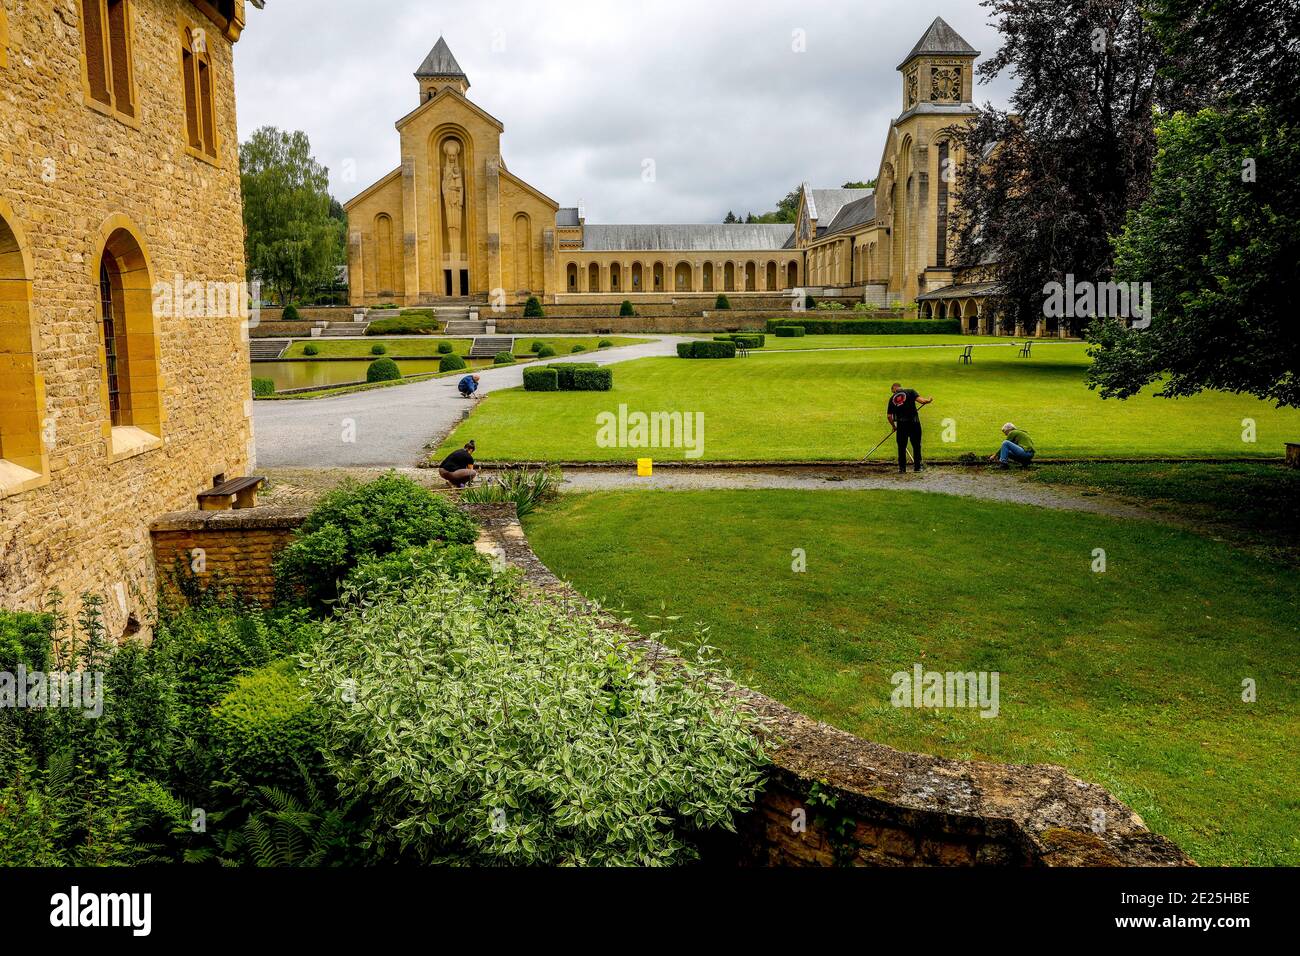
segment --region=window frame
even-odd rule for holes
[[[134,57],[134,0],[77,0],[80,34],[80,58],[84,103],[89,107],[126,125],[138,130],[141,125],[141,107],[139,99]],[[86,22],[86,7],[95,4],[99,19],[98,37],[103,68],[102,75],[92,78],[91,63],[88,55],[92,38]],[[120,49],[115,57],[109,5],[111,1],[118,3],[122,12]],[[124,86],[130,111],[121,109],[119,103],[119,85]],[[96,95],[93,79],[103,81],[107,102]],[[125,60],[125,74],[120,83],[114,67],[120,58]]]
[[[184,18],[177,19],[180,36],[180,93],[183,118],[184,149],[188,155],[220,168],[222,143],[218,122],[216,72],[212,54],[211,30]],[[201,31],[204,37],[203,50],[194,50],[195,31]],[[195,146],[195,133],[200,144]]]

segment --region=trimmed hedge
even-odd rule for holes
[[[281,321],[300,321],[301,317],[297,308],[292,303],[283,309],[281,317]]]
[[[392,335],[420,335],[437,333],[440,329],[440,324],[431,311],[411,311],[387,318],[379,319],[370,323],[366,330],[367,336]]]
[[[677,344],[677,352],[679,357],[691,359],[720,359],[735,358],[738,349],[733,341],[718,341],[699,340]]]
[[[514,355],[508,351],[503,351],[497,353],[494,357],[494,365],[509,365],[515,363]]]
[[[608,367],[597,367],[595,368],[580,368],[575,370],[572,376],[572,391],[611,391],[613,382],[613,370]]]
[[[371,354],[375,356],[381,356],[387,354],[387,348],[384,344],[380,343],[371,347]]]
[[[314,344],[309,344],[304,345],[303,352],[304,356],[314,356],[319,354],[319,348]]]
[[[586,347],[580,344],[575,344],[571,349],[571,353],[575,354],[577,353],[586,352]]]
[[[545,313],[539,300],[536,296],[530,296],[527,300],[524,308],[523,315],[526,318],[544,317]]]
[[[729,300],[726,295],[720,293],[715,300],[715,310],[730,310],[731,306]]]
[[[454,353],[454,347],[452,343],[448,342],[441,342],[437,344],[436,350],[439,355],[445,355]]]
[[[234,687],[212,711],[219,756],[227,779],[242,779],[253,783],[294,785],[301,782],[300,762],[309,773],[321,766],[322,716],[299,681],[302,671],[293,659],[285,658],[237,679]]]
[[[753,349],[764,347],[766,336],[762,333],[737,333],[735,334],[713,336],[714,341],[729,341],[746,348]]]
[[[604,349],[609,348],[613,346],[613,342],[608,339],[600,339],[597,344],[597,349]]]
[[[274,381],[270,378],[258,377],[252,378],[252,392],[255,397],[266,397],[275,395],[276,389]]]
[[[630,300],[623,300],[620,307],[619,315],[622,317],[630,317],[636,315],[635,310]]]
[[[808,335],[841,334],[961,334],[961,324],[959,319],[800,319],[782,318],[767,320],[767,330],[779,336],[778,327],[801,327]]]
[[[542,358],[553,357],[556,353],[555,349],[549,345],[543,345],[543,347],[536,352],[537,357]]]
[[[558,375],[554,367],[546,366],[544,367],[530,367],[524,369],[524,387],[526,391],[549,392],[559,391]]]
[[[537,354],[545,347],[545,343],[539,340],[535,340],[531,345],[529,349],[529,353]]]
[[[442,356],[439,368],[440,372],[447,372],[465,369],[467,367],[466,363],[459,355],[453,354],[447,354]]]
[[[555,369],[558,377],[559,389],[563,391],[574,391],[574,375],[577,370],[597,368],[596,363],[560,363],[549,367]]]
[[[776,337],[783,338],[804,337],[807,331],[801,326],[793,325],[778,325],[773,330]]]
[[[370,363],[367,372],[367,382],[372,383],[400,380],[402,376],[396,363],[392,359],[382,358]]]

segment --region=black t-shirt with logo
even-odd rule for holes
[[[449,472],[454,472],[468,468],[475,462],[470,452],[464,449],[458,449],[447,456],[439,467]]]
[[[917,404],[919,393],[912,389],[903,389],[891,395],[887,405],[887,414],[894,416],[895,421],[908,422],[919,420]]]

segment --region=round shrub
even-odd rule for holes
[[[380,356],[387,354],[387,349],[385,345],[381,344],[375,344],[371,349],[371,355]]]
[[[549,345],[545,345],[536,353],[539,358],[545,358],[554,356],[556,353],[555,349]]]
[[[254,397],[264,397],[273,396],[276,392],[275,382],[271,378],[257,377],[252,378],[252,389]]]
[[[785,325],[787,326],[777,326],[774,330],[775,337],[785,338],[804,337],[806,333],[804,328],[800,326]]]
[[[319,348],[315,344],[307,343],[303,349],[303,354],[306,356],[315,356],[319,354]]]
[[[578,353],[586,351],[586,347],[580,344],[576,344],[571,348],[571,353]]]
[[[544,317],[545,313],[539,300],[536,296],[530,296],[526,302],[523,314],[525,318],[533,318]]]
[[[619,315],[623,317],[628,317],[635,316],[635,310],[630,300],[623,300],[620,307]]]
[[[436,352],[440,355],[452,354],[455,350],[451,342],[439,342],[436,348]]]
[[[529,349],[530,352],[535,354],[540,352],[545,346],[543,342],[539,340],[535,340],[531,345]]]
[[[439,372],[445,372],[462,370],[467,367],[466,362],[458,355],[453,353],[443,355],[440,361]]]
[[[609,348],[613,346],[613,342],[608,339],[600,339],[597,345],[597,349],[604,349]]]
[[[298,309],[293,304],[289,304],[283,309],[282,316],[282,321],[300,321],[300,315]]]
[[[396,363],[392,359],[382,358],[371,363],[367,371],[367,382],[372,383],[400,380],[402,376]]]
[[[731,306],[728,297],[724,294],[720,293],[717,297],[715,303],[715,310],[730,310]]]
[[[502,351],[495,355],[493,360],[495,365],[507,365],[514,364],[515,360],[514,355],[508,351]]]
[[[293,785],[302,781],[299,764],[310,773],[321,765],[322,713],[299,683],[300,669],[292,658],[285,658],[236,679],[234,687],[213,710],[212,730],[217,754],[227,779],[240,779],[256,785]]]

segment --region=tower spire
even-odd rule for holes
[[[436,43],[419,67],[414,75],[420,83],[421,101],[427,100],[444,88],[449,86],[453,87],[463,95],[467,92],[470,82],[451,51],[444,37],[440,36]]]

